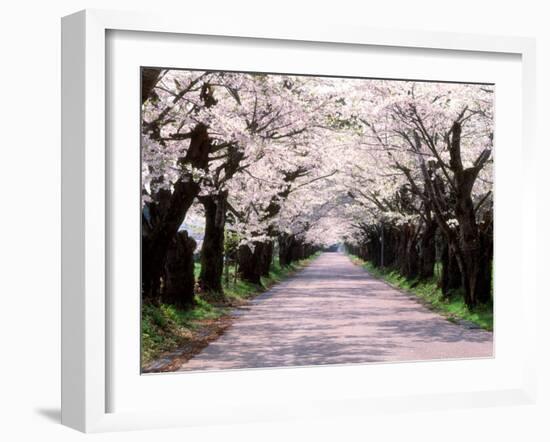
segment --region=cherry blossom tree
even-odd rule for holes
[[[372,88],[373,113],[357,116],[367,129],[365,141],[383,149],[389,159],[389,168],[400,172],[406,183],[399,183],[399,202],[407,202],[408,210],[403,215],[416,213],[423,221],[421,245],[432,247],[436,224],[444,235],[450,251],[456,259],[462,275],[462,284],[466,293],[465,301],[471,307],[487,301],[490,293],[490,268],[492,253],[492,246],[482,232],[481,224],[492,224],[487,215],[491,210],[480,211],[483,207],[490,208],[492,151],[492,88],[478,85],[402,82],[397,85],[385,81]],[[423,266],[433,269],[433,253],[431,252]],[[407,257],[415,256],[408,246]],[[412,194],[418,202],[408,201]],[[411,232],[413,243],[415,233]]]
[[[258,284],[269,271],[275,249],[283,266],[320,248],[345,242],[350,250],[377,265],[394,267],[408,278],[433,279],[436,258],[443,264],[442,284],[444,291],[463,286],[468,307],[488,301],[492,258],[492,200],[493,88],[486,85],[458,84],[201,71],[144,69],[142,73],[142,146],[143,266],[144,296],[153,299],[160,294],[163,268],[177,233],[193,203],[200,205],[205,224],[199,283],[202,291],[222,292],[225,235],[228,230],[238,239],[238,267],[242,279]]]

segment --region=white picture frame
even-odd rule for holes
[[[523,228],[534,217],[535,197],[535,176],[528,173],[534,162],[535,40],[524,38],[382,30],[336,26],[303,26],[299,29],[283,24],[200,21],[183,24],[175,17],[139,13],[87,10],[62,18],[62,346],[62,423],[84,432],[194,425],[207,425],[213,417],[198,410],[193,415],[178,408],[109,413],[108,396],[111,387],[108,372],[110,359],[107,331],[110,315],[106,289],[107,285],[108,203],[106,139],[107,100],[106,69],[106,36],[108,31],[135,31],[171,34],[247,38],[291,42],[313,42],[376,46],[484,53],[512,54],[521,57],[522,91],[521,150],[523,181],[521,191]],[[444,391],[410,395],[338,397],[338,392],[324,399],[303,397],[300,401],[290,398],[288,403],[255,409],[251,401],[233,399],[241,413],[221,412],[215,416],[218,422],[236,422],[318,416],[353,415],[378,411],[392,412],[415,409],[432,409],[534,403],[536,388],[534,339],[530,339],[521,357],[522,379],[500,388],[482,389],[452,393]],[[535,282],[524,277],[521,281],[521,307],[523,314],[517,320],[527,336],[534,336],[537,299]],[[521,233],[521,256],[533,255],[535,229],[522,228]]]

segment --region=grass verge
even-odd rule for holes
[[[224,287],[224,295],[207,293],[195,295],[195,306],[188,310],[180,310],[172,305],[164,304],[157,306],[149,304],[142,304],[141,327],[141,355],[142,367],[146,367],[161,356],[182,347],[188,347],[190,353],[196,353],[218,336],[230,325],[229,314],[233,308],[247,303],[247,301],[264,292],[277,283],[287,278],[310,263],[318,255],[314,255],[309,258],[283,267],[275,260],[268,276],[262,278],[262,287],[238,279],[230,278],[230,282]],[[195,275],[200,274],[200,264],[196,264]],[[211,331],[217,328],[217,332]]]
[[[370,262],[361,260],[360,258],[350,255],[352,262],[365,268],[369,273],[378,278],[383,280],[396,288],[401,289],[420,298],[431,309],[443,315],[451,322],[457,322],[460,320],[465,320],[473,323],[486,330],[493,331],[493,310],[491,305],[481,306],[472,311],[469,310],[463,300],[462,292],[456,291],[449,297],[445,297],[438,286],[437,277],[427,281],[409,280],[404,277],[395,270],[387,268],[385,269],[376,268]]]

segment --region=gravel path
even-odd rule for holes
[[[235,310],[237,318],[232,326],[218,339],[181,367],[179,371],[352,363],[457,358],[491,357],[493,353],[493,333],[452,323],[421,305],[413,298],[372,277],[360,267],[352,264],[345,255],[338,253],[324,253],[301,272],[258,297],[245,309]]]

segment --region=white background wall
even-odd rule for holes
[[[20,1],[3,3],[0,15],[0,114],[0,363],[0,439],[7,441],[49,439],[63,441],[83,440],[86,436],[59,425],[60,289],[60,17],[86,7],[137,10],[162,10],[171,14],[180,14],[182,20],[207,20],[213,15],[232,16],[245,14],[251,20],[309,22],[362,24],[366,26],[532,36],[538,39],[538,62],[539,192],[547,191],[549,148],[545,131],[550,119],[549,109],[550,49],[549,13],[543,9],[544,1],[525,0],[516,2],[468,0],[450,2],[442,0],[322,1],[275,0],[271,2],[236,0],[183,1],[101,0]],[[94,441],[137,441],[164,438],[172,440],[340,440],[470,440],[550,440],[548,421],[550,410],[548,325],[545,320],[550,309],[547,287],[540,286],[541,406],[518,407],[380,416],[319,422],[304,422],[94,435]],[[543,276],[548,240],[546,221],[549,207],[543,204],[539,197],[539,243],[538,270]]]

